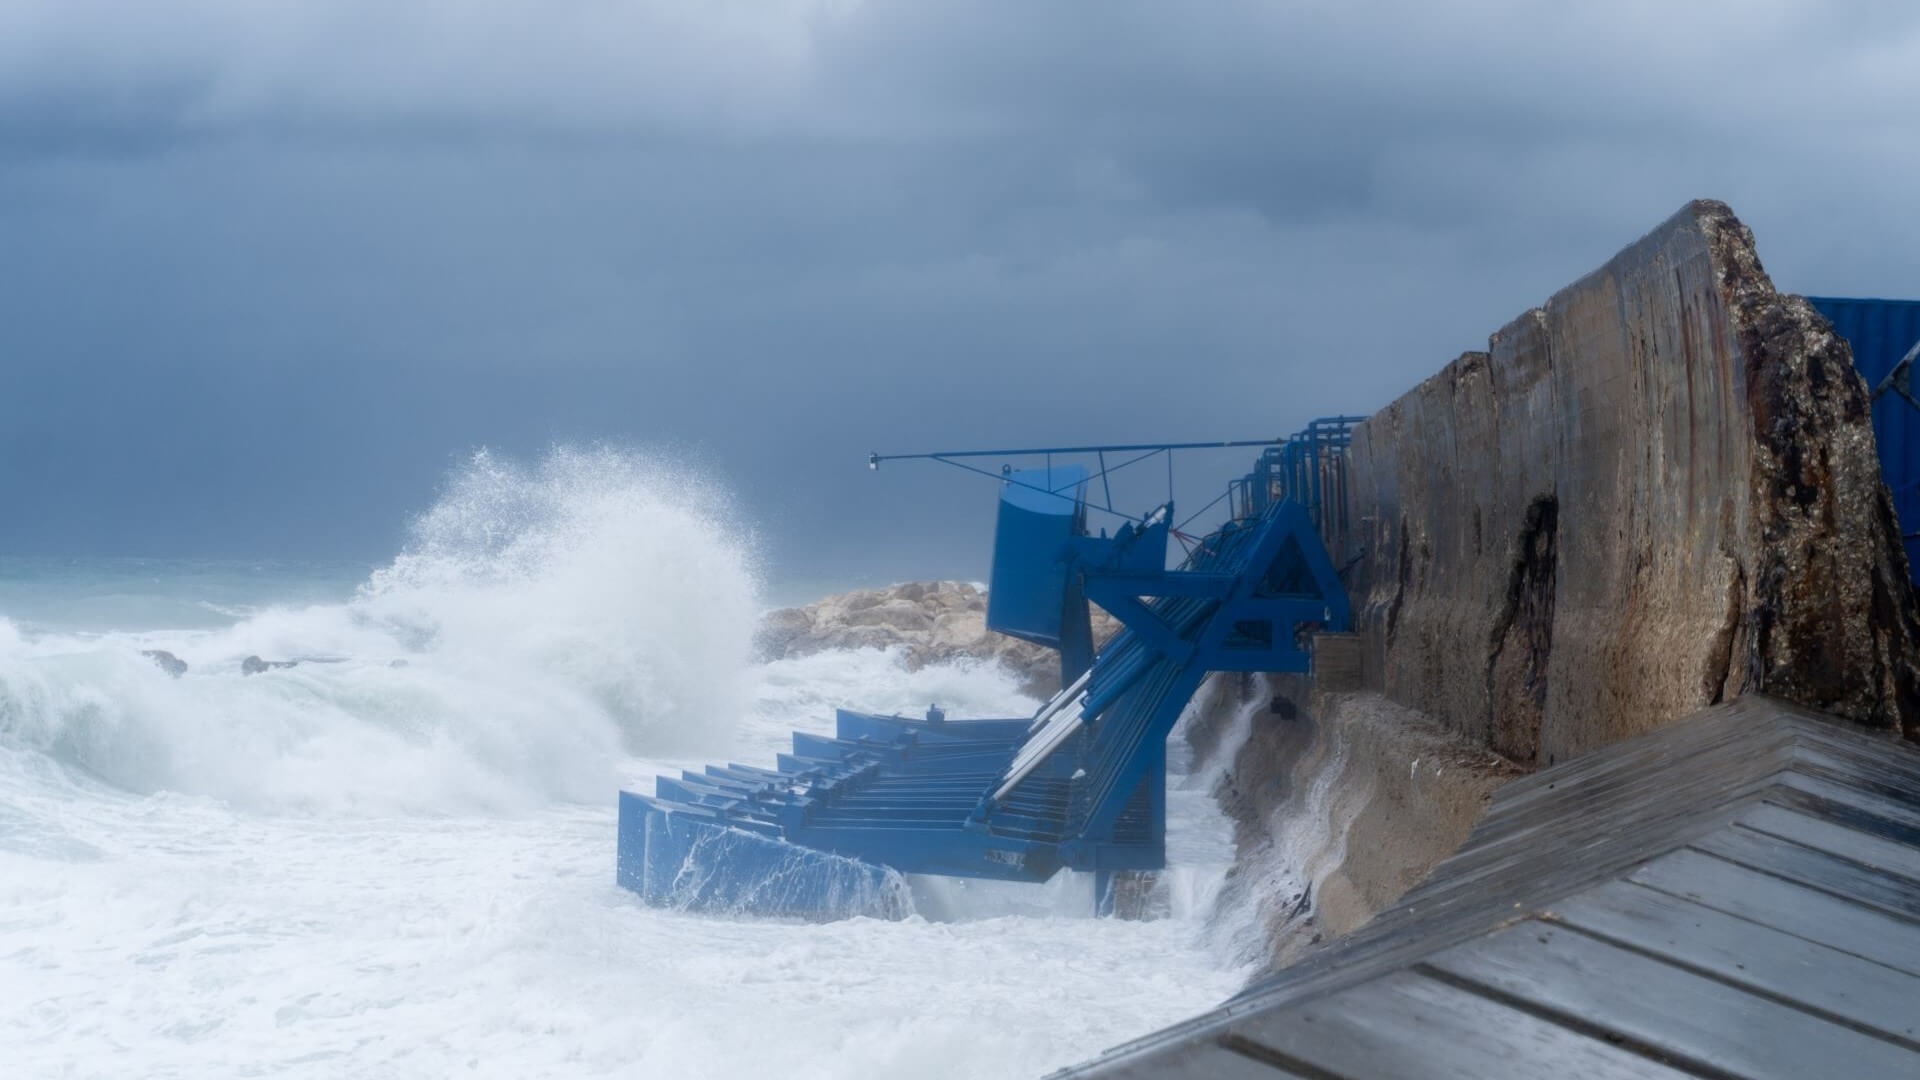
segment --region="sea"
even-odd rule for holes
[[[723,480],[631,453],[563,448],[534,461],[475,454],[413,520],[399,551],[375,565],[258,560],[0,558],[0,1077],[422,1077],[1037,1077],[1226,999],[1250,977],[1245,928],[1217,908],[1234,856],[1230,828],[1209,793],[1219,773],[1174,747],[1169,860],[1154,919],[1096,919],[1084,875],[1024,888],[918,878],[906,920],[787,921],[649,909],[613,883],[616,791],[715,760],[770,764],[793,730],[828,731],[835,706],[914,712],[936,701],[953,716],[1026,716],[1037,707],[1000,668],[967,662],[909,671],[897,655],[870,649],[756,663],[751,644],[757,617],[794,588],[766,581],[761,568],[779,541],[736,510]],[[243,674],[248,657],[292,665]],[[170,675],[155,650],[187,665]]]

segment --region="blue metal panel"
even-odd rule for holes
[[[1897,363],[1920,341],[1920,301],[1813,297],[1807,298],[1851,344],[1855,366],[1871,390],[1880,386]],[[1894,499],[1895,509],[1905,541],[1909,566],[1916,585],[1920,587],[1920,529],[1920,410],[1895,392],[1885,392],[1873,402],[1873,424],[1884,477]]]
[[[900,918],[912,910],[906,887],[899,875],[872,863],[813,850],[745,830],[735,821],[719,818],[706,819],[684,810],[668,811],[623,791],[620,800],[617,882],[657,907],[811,918],[860,916]]]
[[[1084,515],[1079,501],[1089,473],[1082,466],[1011,471],[1002,485],[995,536],[986,621],[988,628],[1031,642],[1057,648],[1061,642],[1067,571],[1062,556],[1080,529]]]

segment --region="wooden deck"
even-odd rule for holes
[[[1507,785],[1459,852],[1402,902],[1338,945],[1255,986],[1213,1012],[1122,1047],[1062,1075],[1092,1078],[1378,1078],[1773,1077],[1920,1078],[1920,752],[1767,699],[1749,697]]]

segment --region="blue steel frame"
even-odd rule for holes
[[[840,711],[834,737],[797,733],[772,770],[732,764],[658,779],[653,797],[621,792],[618,881],[657,905],[775,915],[898,914],[906,903],[897,871],[1041,882],[1063,867],[1094,872],[1103,898],[1113,871],[1158,869],[1165,861],[1165,739],[1209,671],[1306,671],[1311,658],[1304,636],[1313,629],[1346,630],[1351,620],[1347,596],[1321,541],[1315,514],[1290,492],[1326,493],[1311,486],[1314,461],[1342,447],[1352,418],[1335,418],[1262,455],[1261,502],[1205,539],[1179,570],[1163,569],[1172,502],[1110,536],[1079,536],[1054,551],[1009,553],[1009,557],[1059,559],[1068,603],[1094,601],[1125,627],[1094,657],[1081,703],[1047,724],[1063,736],[1022,765],[1019,753],[1040,728],[1028,720],[950,720],[933,710],[922,720]]]

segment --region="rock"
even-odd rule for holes
[[[756,647],[762,660],[801,657],[832,649],[897,648],[908,669],[964,659],[998,663],[1021,679],[1023,692],[1044,699],[1058,690],[1058,656],[1053,650],[988,631],[985,625],[985,593],[969,583],[945,581],[909,583],[830,596],[806,607],[781,609],[766,614],[757,632]],[[1094,610],[1094,640],[1103,642],[1119,625],[1099,609]]]
[[[883,649],[901,643],[901,635],[884,627],[874,626],[847,626],[843,625],[809,637],[805,654],[834,650],[848,650],[866,648]]]
[[[933,629],[933,620],[919,602],[903,599],[891,599],[850,612],[847,619],[849,624],[857,626],[877,626],[908,633],[924,632]]]
[[[173,678],[179,678],[189,670],[188,664],[167,650],[151,649],[143,650],[140,654],[150,659],[159,667]]]
[[[297,667],[300,661],[296,660],[280,661],[267,661],[256,655],[250,655],[243,660],[241,666],[241,673],[245,676],[263,673],[271,670]]]
[[[1323,692],[1305,675],[1218,673],[1210,676],[1197,695],[1185,731],[1196,767],[1192,775],[1218,775],[1212,794],[1234,824],[1237,862],[1225,881],[1216,911],[1251,913],[1264,932],[1264,945],[1250,948],[1247,958],[1282,966],[1364,923],[1397,900],[1464,842],[1495,790],[1524,771],[1450,731],[1429,717],[1370,693]]]
[[[756,632],[754,643],[756,654],[763,659],[775,658],[787,655],[790,646],[796,641],[809,635],[813,626],[813,616],[804,608],[785,608],[772,611],[763,617]]]

